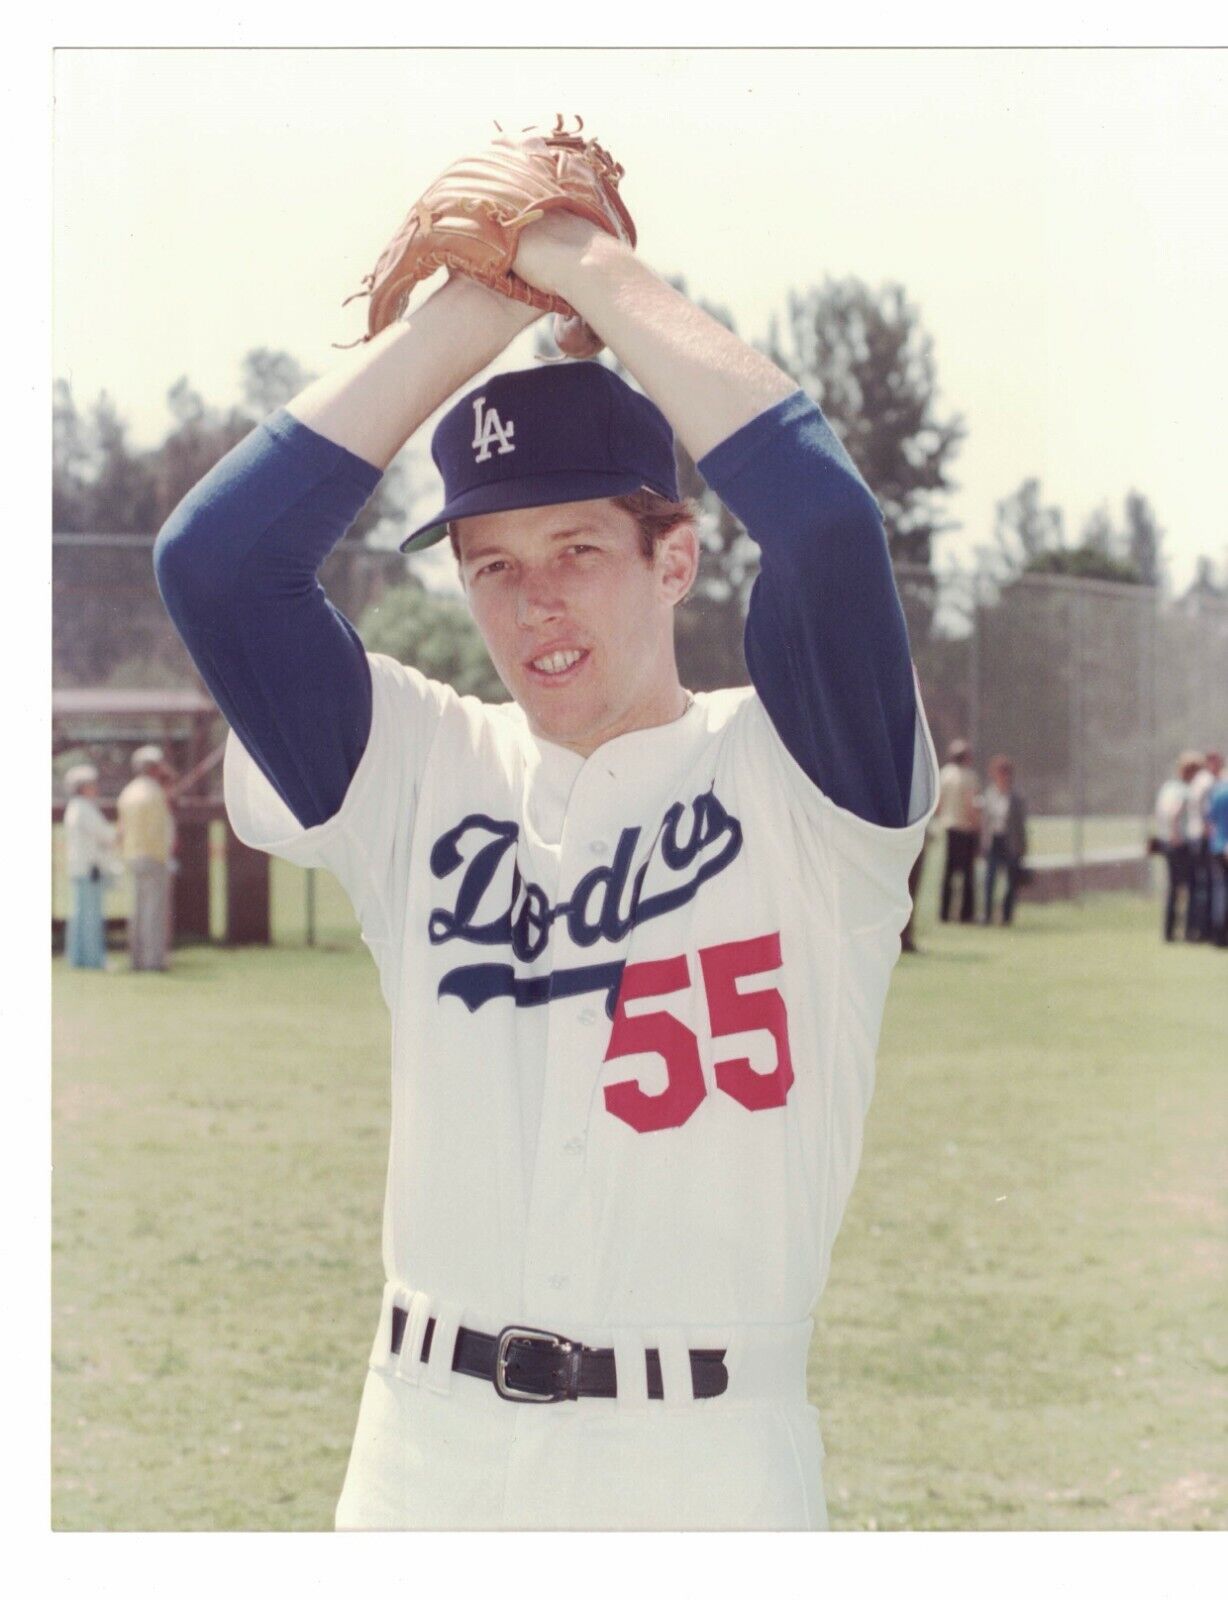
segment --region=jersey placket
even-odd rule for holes
[[[611,1028],[604,990],[553,1000],[548,1006],[546,1070],[536,1153],[530,1188],[525,1256],[524,1298],[528,1316],[540,1319],[543,1327],[568,1335],[578,1319],[586,1319],[594,1298],[591,1277],[593,1216],[586,1178],[590,1117],[601,1102],[594,1089]],[[578,775],[567,804],[563,824],[559,879],[560,891],[572,896],[578,883],[596,867],[609,866],[619,834],[618,817],[629,812],[609,762],[590,760]],[[621,950],[602,941],[582,948],[570,942],[564,911],[557,920],[551,940],[553,971],[619,961]]]

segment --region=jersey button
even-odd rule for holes
[[[579,1153],[585,1148],[585,1141],[584,1137],[577,1135],[573,1135],[564,1141],[562,1149],[569,1153]]]
[[[579,1015],[578,1019],[581,1024],[587,1027],[594,1025],[597,1019],[597,1012],[592,1008],[586,1007]]]
[[[609,847],[606,841],[602,840],[595,840],[589,845],[590,853],[596,856],[604,856],[608,853]]]
[[[568,1276],[560,1274],[553,1274],[547,1280],[549,1287],[556,1290],[560,1290],[564,1288],[569,1284],[570,1280]]]

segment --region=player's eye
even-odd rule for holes
[[[479,567],[475,576],[480,577],[500,572],[507,569],[507,561],[497,560],[485,564]]]

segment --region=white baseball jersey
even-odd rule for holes
[[[936,760],[920,708],[908,826],[880,828],[834,806],[793,763],[752,689],[697,695],[679,721],[613,738],[586,759],[531,735],[519,707],[483,705],[375,655],[371,738],[339,813],[304,831],[232,733],[226,752],[225,793],[234,829],[247,844],[335,873],[352,899],[392,1016],[392,1129],[383,1243],[387,1282],[338,1527],[809,1528],[826,1526],[817,1413],[807,1404],[805,1367],[813,1314],[858,1165],[885,996],[909,908],[907,880],[937,794]],[[487,1382],[450,1371],[456,1327],[493,1333],[518,1322],[616,1351],[618,1396],[540,1405],[509,1403]],[[688,1350],[725,1349],[726,1393],[693,1398]],[[659,1350],[664,1399],[647,1397],[644,1350]],[[389,1339],[394,1306],[408,1313],[399,1356]]]

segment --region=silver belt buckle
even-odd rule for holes
[[[565,1394],[539,1394],[529,1390],[517,1389],[508,1380],[508,1354],[510,1345],[517,1340],[544,1345],[568,1355],[575,1348],[572,1342],[548,1331],[516,1325],[510,1325],[503,1328],[498,1335],[494,1379],[495,1390],[501,1398],[516,1403],[553,1404],[569,1397]]]

